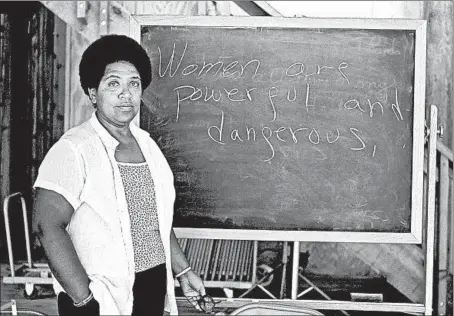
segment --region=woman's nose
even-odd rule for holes
[[[119,97],[123,97],[123,98],[127,97],[131,97],[131,94],[127,85],[122,85],[122,89],[120,93]]]

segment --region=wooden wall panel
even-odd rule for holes
[[[0,16],[0,97],[0,179],[0,204],[3,210],[3,202],[5,197],[10,194],[10,141],[11,111],[11,27],[11,21],[9,15],[1,13]],[[3,215],[0,221],[1,226],[0,229],[1,236],[4,236],[4,230]],[[0,250],[3,249],[4,240],[0,238]]]
[[[56,139],[64,133],[64,126],[65,100],[65,74],[66,70],[65,66],[66,48],[66,23],[54,15],[54,22],[55,26],[54,31],[54,48],[53,48],[55,55],[56,67],[55,71],[56,75],[54,89],[54,97],[55,107],[53,120],[60,122],[53,129],[53,139]]]
[[[453,114],[454,102],[453,89],[454,79],[453,74],[454,70],[453,65],[453,40],[453,22],[454,16],[453,1],[424,1],[424,18],[428,20],[427,35],[427,53],[426,108],[429,109],[429,105],[433,104],[438,107],[438,117],[439,123],[445,127],[445,135],[442,140],[443,143],[452,149],[453,143]]]
[[[39,166],[50,148],[62,134],[63,128],[63,116],[59,114],[60,109],[58,105],[58,80],[61,67],[59,67],[55,52],[55,16],[46,8],[42,5],[38,11],[32,15],[29,25],[28,32],[30,36],[28,68],[28,75],[30,92],[29,94],[28,105],[31,115],[28,119],[28,123],[31,124],[32,129],[31,152],[31,168],[30,177],[33,184],[37,176]]]

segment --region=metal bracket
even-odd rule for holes
[[[86,17],[87,4],[86,1],[77,1],[77,10],[76,14],[77,18],[81,19],[85,19]]]
[[[426,120],[424,122],[424,143],[427,143],[428,139],[430,135],[430,128],[428,128]],[[441,138],[443,138],[444,134],[444,127],[443,125],[439,125],[436,132],[438,137]]]
[[[100,1],[99,4],[100,5],[99,12],[99,32],[100,36],[106,35],[109,34],[109,15],[110,1]]]

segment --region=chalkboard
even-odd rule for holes
[[[174,17],[141,24],[140,40],[152,60],[153,84],[144,92],[140,123],[158,143],[174,172],[177,195],[174,220],[175,227],[233,230],[297,232],[302,231],[341,232],[410,233],[420,225],[422,202],[422,173],[424,100],[419,75],[425,71],[418,68],[421,55],[420,23],[370,20],[349,22],[336,20],[311,20],[302,24],[297,19],[255,18],[236,18],[194,17],[183,20]]]

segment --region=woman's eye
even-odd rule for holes
[[[138,88],[136,87],[140,87],[140,82],[136,81],[135,81],[131,82],[131,84],[132,86]]]
[[[119,83],[116,81],[110,81],[108,84],[109,87],[114,87],[118,86]]]

